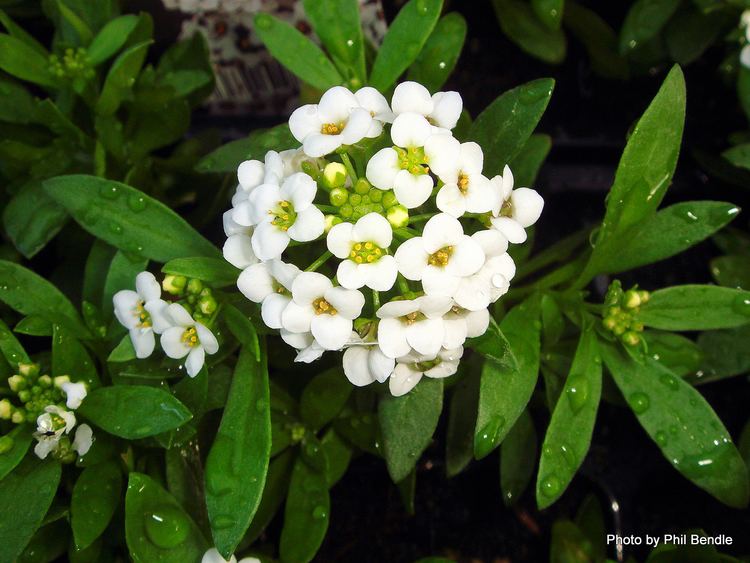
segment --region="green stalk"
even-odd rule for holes
[[[326,251],[309,266],[304,270],[307,272],[314,272],[329,259],[332,255],[331,251]]]

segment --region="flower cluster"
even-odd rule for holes
[[[376,89],[366,87],[354,92],[337,85],[324,93],[318,104],[301,106],[290,116],[289,127],[302,148],[267,153],[264,161],[248,160],[239,165],[237,190],[224,217],[226,260],[243,270],[236,285],[248,299],[260,305],[262,320],[298,351],[297,361],[311,362],[327,351],[343,350],[344,373],[355,386],[387,381],[394,396],[408,393],[422,377],[446,377],[456,372],[466,338],[484,334],[489,322],[489,306],[507,292],[516,269],[507,245],[526,241],[526,229],[540,217],[544,201],[535,190],[514,187],[513,175],[506,165],[502,175],[485,176],[482,148],[475,142],[460,142],[452,133],[464,108],[457,92],[431,93],[417,82],[403,82],[396,87],[390,104]]]
[[[85,383],[71,381],[69,376],[65,375],[52,378],[48,374],[40,375],[40,366],[36,364],[19,364],[18,373],[8,378],[9,389],[16,397],[20,404],[15,404],[8,398],[0,399],[0,419],[10,420],[17,425],[36,420],[37,429],[33,436],[37,442],[34,451],[39,458],[45,459],[51,452],[55,458],[67,463],[74,461],[76,452],[80,455],[87,453],[92,443],[92,430],[87,424],[80,424],[76,430],[72,444],[68,435],[76,426],[76,418],[73,411],[78,408],[88,392]],[[0,455],[13,446],[12,438],[5,436],[0,444]]]
[[[649,291],[639,290],[636,286],[626,291],[622,290],[621,283],[616,279],[610,286],[605,298],[603,314],[603,326],[628,346],[637,346],[641,341],[641,334],[645,328],[643,324],[635,319],[641,305],[646,303],[650,298]]]
[[[170,275],[166,276],[161,286],[151,272],[141,272],[136,277],[134,290],[120,290],[113,297],[115,317],[128,330],[137,359],[148,358],[155,349],[156,335],[160,335],[160,345],[168,357],[184,361],[186,371],[190,377],[195,377],[204,366],[206,354],[216,354],[220,345],[210,329],[218,311],[217,303],[210,288],[204,286],[200,280]],[[161,298],[162,288],[174,301],[170,303]]]

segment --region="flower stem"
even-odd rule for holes
[[[375,290],[372,290],[372,296],[374,311],[377,311],[380,307],[380,301],[379,292]]]
[[[418,232],[412,229],[405,227],[401,227],[403,228],[394,229],[393,232],[395,236],[404,240],[407,240],[415,237],[416,236],[420,236]]]
[[[423,214],[419,214],[409,218],[409,223],[412,223],[424,221],[428,220],[434,216],[435,216],[435,213],[427,213]]]
[[[333,205],[319,204],[316,203],[315,206],[319,209],[324,212],[338,214],[339,212],[339,208]]]
[[[398,277],[398,284],[399,288],[404,295],[411,293],[411,290],[406,279],[402,276],[404,275],[399,274]]]
[[[358,178],[355,170],[350,159],[348,153],[342,152],[340,156],[344,165],[345,166],[350,177],[351,177],[352,183],[356,183]]]
[[[326,251],[309,266],[304,270],[307,272],[314,272],[329,259],[332,255],[331,251]]]

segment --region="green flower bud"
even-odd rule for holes
[[[352,194],[349,198],[349,202],[354,206],[360,205],[362,201],[362,197],[360,194],[354,193],[356,194]]]
[[[355,184],[354,189],[355,193],[361,195],[365,195],[370,191],[372,187],[370,183],[364,178],[359,178]]]
[[[317,165],[313,162],[305,160],[300,165],[303,172],[308,175],[317,180],[320,174],[320,171]]]
[[[352,205],[348,203],[345,204],[340,207],[340,213],[342,217],[347,218],[353,217],[352,216],[354,211]]]
[[[65,375],[61,376],[56,376],[53,381],[56,388],[61,389],[63,384],[66,383],[70,382],[70,380],[69,376]]]
[[[39,385],[44,388],[50,388],[52,385],[52,380],[50,376],[48,375],[44,375],[40,377],[39,376],[38,383]]]
[[[394,229],[407,226],[409,221],[409,214],[407,209],[401,205],[396,205],[389,208],[386,213],[386,217],[391,225]]]
[[[342,164],[337,162],[333,162],[326,165],[323,172],[323,184],[329,188],[338,188],[344,186],[347,178],[347,172],[345,166]]]
[[[383,191],[376,188],[371,188],[368,193],[368,194],[370,201],[375,202],[373,203],[381,202],[383,198],[384,193]]]
[[[13,392],[17,393],[26,387],[26,382],[25,378],[20,375],[14,375],[10,377],[9,376],[8,381],[9,387]]]
[[[346,189],[338,187],[340,188],[334,188],[329,194],[329,199],[331,204],[337,207],[341,207],[343,205],[348,201],[349,193]]]
[[[25,415],[23,411],[19,409],[15,409],[17,410],[14,410],[11,416],[11,421],[15,424],[19,424],[24,423],[26,419]]]
[[[14,442],[13,438],[7,435],[0,437],[0,456],[8,452],[13,448]]]
[[[10,419],[13,411],[13,407],[8,399],[2,399],[0,402],[0,419],[6,420]]]
[[[327,233],[333,226],[342,222],[341,218],[337,216],[329,214],[325,216],[325,233]]]
[[[642,304],[643,304],[647,303],[650,299],[650,292],[649,292],[645,290],[639,290],[638,293],[641,303]]]
[[[164,291],[172,295],[181,295],[186,287],[187,282],[187,278],[183,276],[167,275],[164,279],[162,283],[162,287]]]
[[[616,320],[612,317],[606,317],[603,321],[603,323],[604,327],[611,331],[615,328],[616,324]]]
[[[31,392],[28,390],[20,390],[17,395],[20,401],[24,403],[28,402],[31,398]]]
[[[399,203],[393,191],[388,191],[383,194],[382,199],[382,204],[385,209],[387,209]]]
[[[630,289],[624,293],[623,299],[623,303],[625,307],[631,309],[635,309],[640,306],[641,302],[639,292],[633,289]]]
[[[305,436],[306,430],[304,426],[300,424],[294,424],[291,429],[291,437],[293,443],[297,443],[301,441]]]
[[[201,297],[198,303],[198,308],[202,314],[207,315],[212,315],[216,311],[217,307],[217,303],[213,296],[209,294]]]
[[[187,286],[187,292],[195,295],[200,294],[204,287],[203,283],[201,280],[193,278],[188,281]]]
[[[622,336],[622,340],[626,345],[631,346],[637,346],[640,342],[641,339],[639,333],[632,331],[627,331]]]

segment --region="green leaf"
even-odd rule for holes
[[[237,140],[226,144],[205,156],[196,166],[196,170],[200,172],[229,173],[235,173],[240,163],[249,159],[262,159],[267,151],[272,150],[279,151],[295,147],[299,144],[290,132],[288,124],[284,123],[268,129],[258,129],[254,131],[246,138]]]
[[[741,288],[750,290],[750,259],[746,256],[722,256],[712,260],[710,264],[711,273],[718,284],[727,287]]]
[[[750,143],[743,143],[732,147],[723,152],[722,156],[734,165],[741,168],[750,169]]]
[[[224,319],[230,331],[240,343],[253,353],[256,359],[260,360],[260,346],[259,337],[254,325],[247,316],[234,306],[229,304],[225,304],[223,309]]]
[[[127,362],[136,359],[136,354],[130,335],[126,334],[112,351],[106,360],[109,362],[116,363]]]
[[[564,0],[532,0],[531,4],[534,12],[540,21],[547,27],[552,30],[555,30],[560,28],[563,16],[564,8]]]
[[[6,29],[10,35],[20,40],[30,47],[35,50],[46,59],[49,57],[49,53],[46,48],[29,33],[11,19],[5,11],[0,9],[0,22]]]
[[[305,387],[300,398],[300,414],[303,424],[315,432],[324,426],[336,417],[348,400],[353,388],[351,384],[345,376],[341,368],[331,368],[314,377]]]
[[[112,56],[124,46],[127,39],[136,27],[139,21],[138,16],[131,14],[120,16],[115,19],[110,21],[100,30],[87,49],[87,54],[90,62],[93,66],[97,66]]]
[[[538,443],[536,431],[531,417],[527,409],[525,409],[508,433],[500,448],[500,482],[503,501],[507,507],[516,504],[530,482],[536,462]]]
[[[90,43],[93,37],[93,33],[87,24],[81,18],[78,14],[68,7],[66,3],[62,0],[56,0],[56,8],[64,20],[72,29],[74,31],[80,45],[86,45]]]
[[[591,543],[593,550],[595,561],[603,561],[606,557],[606,528],[604,520],[604,516],[601,504],[594,493],[589,493],[584,499],[578,509],[575,519],[575,523],[585,535]]]
[[[132,95],[133,84],[140,71],[145,59],[151,40],[141,42],[127,49],[117,57],[109,70],[96,105],[96,113],[100,115],[112,115],[118,109],[123,100]]]
[[[328,461],[328,467],[326,473],[326,482],[331,489],[344,475],[352,457],[352,449],[338,434],[333,428],[330,428],[323,436],[320,442],[322,448]]]
[[[281,561],[291,563],[306,563],[313,559],[322,542],[328,527],[330,508],[330,498],[325,474],[308,465],[301,456],[296,460],[292,473],[286,500],[283,526],[280,541],[280,549]]]
[[[28,458],[0,482],[0,505],[6,507],[0,514],[0,544],[3,548],[0,552],[0,563],[11,563],[16,560],[41,524],[57,490],[61,474],[61,464],[53,461],[41,461],[34,456]]]
[[[750,340],[750,324],[734,329],[713,331],[700,334],[697,341],[704,354],[704,360],[700,371],[695,372],[694,382],[699,383],[713,381],[746,373],[750,370],[750,356],[747,352],[747,347]]]
[[[687,65],[698,59],[716,40],[722,32],[727,22],[723,14],[705,14],[692,7],[688,7],[678,12],[667,24],[664,36],[668,53],[674,61],[682,65]]]
[[[588,563],[596,560],[594,558],[593,547],[581,530],[572,521],[564,519],[558,519],[553,523],[552,530],[550,548],[550,563]]]
[[[273,518],[280,507],[286,495],[292,469],[292,464],[295,459],[295,450],[289,449],[273,459],[270,463],[261,500],[257,510],[245,537],[247,541],[254,541],[261,533]]]
[[[33,95],[22,85],[4,76],[0,78],[0,121],[4,121],[9,123],[26,124],[33,121],[37,106]]]
[[[217,435],[206,462],[206,500],[215,546],[226,559],[231,556],[247,529],[258,507],[265,483],[271,446],[270,401],[266,357],[257,360],[251,350],[243,347],[236,367],[227,403]]]
[[[0,300],[16,311],[25,315],[36,315],[49,320],[62,321],[71,326],[79,335],[88,333],[75,308],[67,298],[57,288],[44,278],[18,264],[0,259]]]
[[[430,443],[441,413],[443,404],[443,383],[441,379],[424,378],[405,396],[395,397],[387,394],[380,399],[378,415],[383,438],[383,450],[389,474],[394,482],[400,482],[411,472],[422,453]]]
[[[170,393],[160,388],[135,385],[98,388],[90,392],[77,411],[98,427],[113,435],[132,440],[151,436],[177,428],[192,418],[190,411]]]
[[[193,561],[199,561],[209,546],[200,529],[174,498],[154,480],[146,475],[136,472],[130,472],[125,501],[125,534],[130,555],[135,563],[151,563],[155,561],[166,563],[183,563]]]
[[[524,146],[546,109],[554,87],[554,81],[550,79],[538,79],[508,91],[497,98],[475,119],[468,133],[468,138],[477,142],[482,146],[485,158],[485,167],[484,174],[489,177],[501,173],[505,165],[513,159]]]
[[[53,328],[52,355],[52,376],[59,376],[68,375],[73,382],[81,381],[87,383],[90,388],[100,386],[98,373],[89,353],[83,345],[70,331],[60,324],[54,323]]]
[[[466,346],[471,348],[481,354],[486,358],[504,366],[514,369],[518,367],[518,363],[515,357],[510,343],[492,316],[489,322],[488,329],[480,336],[467,339]]]
[[[62,228],[68,220],[68,213],[44,192],[41,181],[33,181],[21,189],[7,204],[3,212],[3,224],[8,235],[15,247],[27,258],[31,258],[43,248]]]
[[[540,134],[532,134],[528,139],[522,148],[508,164],[513,173],[515,186],[532,186],[535,182],[538,173],[551,148],[551,139],[548,135]]]
[[[102,311],[105,315],[110,316],[113,310],[113,297],[118,291],[127,289],[134,290],[136,277],[147,268],[148,260],[144,259],[137,255],[132,255],[119,250],[114,256],[110,264],[105,280],[102,297],[101,306]]]
[[[470,462],[473,458],[473,443],[479,392],[479,371],[469,364],[466,375],[453,387],[450,403],[446,443],[446,473],[448,477],[452,477],[460,473]]]
[[[750,120],[750,69],[747,68],[740,64],[738,69],[737,82],[737,93],[740,104],[746,117]]]
[[[636,0],[630,7],[620,31],[619,49],[621,54],[634,50],[655,37],[663,28],[680,4],[680,0]]]
[[[90,545],[103,533],[112,517],[120,501],[120,496],[122,485],[122,475],[119,461],[113,460],[85,468],[76,481],[72,494],[70,507],[71,519],[71,525],[77,550],[84,549]]]
[[[653,292],[647,302],[641,306],[635,319],[650,327],[665,330],[709,330],[735,327],[750,323],[750,291],[746,291],[710,285],[684,285],[671,287]]]
[[[117,250],[108,245],[99,239],[95,239],[89,252],[83,274],[83,299],[91,303],[101,303],[103,291],[106,278],[102,273],[108,270],[112,260]]]
[[[409,68],[407,76],[408,80],[419,82],[432,92],[438,91],[445,83],[455,67],[464,45],[467,31],[466,20],[458,12],[452,12],[440,18],[418,57]]]
[[[17,78],[45,87],[54,87],[56,82],[49,70],[49,60],[36,50],[21,40],[6,34],[0,33],[0,69]]]
[[[356,80],[358,85],[363,85],[366,80],[365,55],[364,42],[359,11],[359,3],[355,0],[304,0],[303,4],[305,13],[316,34],[320,39],[338,69],[347,81]]]
[[[683,377],[694,373],[699,370],[704,360],[703,352],[695,342],[685,337],[675,333],[654,331],[648,330],[641,335],[645,343],[647,352],[649,356],[677,375]]]
[[[233,285],[237,282],[240,270],[230,264],[223,259],[219,258],[199,257],[191,257],[187,258],[180,258],[171,260],[162,267],[162,271],[167,274],[177,275],[199,279],[206,282],[213,287],[223,287]]]
[[[254,21],[255,25],[255,31],[273,57],[304,82],[320,90],[326,90],[331,87],[342,83],[343,79],[331,61],[312,41],[291,25],[267,13],[257,13]]]
[[[481,375],[479,405],[474,442],[474,452],[477,459],[485,457],[500,444],[526,406],[535,387],[539,372],[540,340],[540,298],[534,296],[510,310],[499,324],[508,341],[517,361],[517,368],[504,366],[490,360],[485,361]]]
[[[664,81],[658,93],[632,131],[617,168],[614,183],[608,195],[605,217],[596,239],[596,245],[588,262],[578,281],[578,286],[583,286],[602,269],[610,239],[618,239],[629,228],[639,223],[654,213],[663,199],[675,169],[679,153],[685,114],[685,86],[683,74],[678,66],[674,66]]]
[[[697,390],[652,359],[646,357],[641,365],[612,346],[602,344],[602,355],[616,383],[642,426],[659,447],[666,458],[676,469],[695,484],[729,506],[743,509],[748,503],[748,471],[728,432],[717,415]]]
[[[595,423],[601,393],[602,377],[601,359],[599,353],[596,334],[592,324],[584,326],[571,368],[565,383],[564,389],[553,411],[542,447],[536,489],[536,497],[539,508],[543,509],[554,503],[567,488],[588,452]]]
[[[529,54],[547,63],[558,64],[564,60],[566,55],[566,41],[564,33],[559,29],[551,29],[544,25],[535,15],[530,5],[519,0],[493,0],[493,5],[503,33],[523,50]]]
[[[183,219],[160,202],[131,187],[120,183],[86,175],[67,175],[46,180],[43,185],[48,194],[65,207],[81,226],[95,236],[124,251],[134,253],[159,262],[166,262],[173,259],[191,256],[218,257],[219,253],[215,246],[198,233]]]
[[[598,15],[592,10],[574,2],[567,0],[565,4],[564,17],[564,25],[577,39],[583,43],[591,60],[592,69],[600,75],[609,78],[624,80],[629,77],[628,61],[617,52],[618,39],[613,29]]]
[[[32,439],[32,431],[31,427],[23,425],[16,425],[6,436],[14,440],[11,449],[0,455],[0,481],[6,477],[22,460],[27,452]]]
[[[370,75],[369,84],[382,92],[386,91],[391,87],[418,56],[436,25],[443,6],[443,0],[410,0],[401,9],[390,25],[376,56]]]
[[[680,253],[707,238],[730,222],[737,216],[739,209],[731,203],[711,201],[695,201],[676,204],[661,210],[629,228],[617,237],[607,239],[601,243],[602,247],[597,243],[596,251],[601,266],[598,273],[618,273],[665,259]]]
[[[29,356],[8,326],[0,319],[0,350],[8,363],[14,370],[21,363],[31,363]]]

